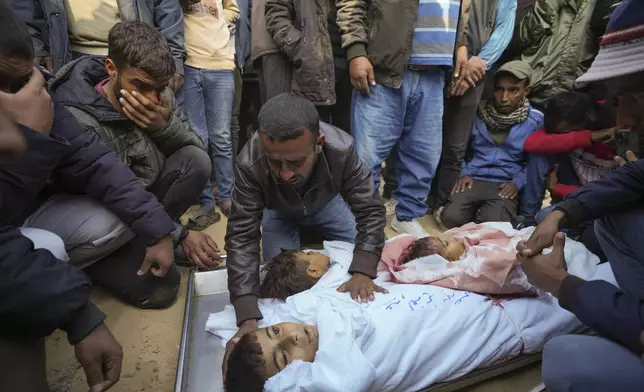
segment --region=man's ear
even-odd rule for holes
[[[532,86],[526,86],[525,89],[525,97],[527,97],[530,93],[532,88],[530,87]]]
[[[109,58],[107,58],[105,62],[105,65],[106,71],[110,79],[116,79],[118,73],[117,68],[113,61]]]
[[[316,153],[318,153],[318,154],[322,152],[322,149],[325,141],[325,137],[324,134],[320,134],[317,139],[316,142]]]

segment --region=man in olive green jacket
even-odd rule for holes
[[[590,22],[597,0],[537,0],[534,6],[526,14],[520,22],[518,33],[514,39],[521,50],[520,59],[528,63],[534,71],[533,78],[532,91],[529,97],[531,104],[539,109],[543,109],[550,98],[563,92],[572,91],[574,81],[588,70],[596,54],[596,44],[597,38],[593,34],[590,27]]]

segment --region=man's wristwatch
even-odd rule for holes
[[[190,231],[187,227],[183,226],[181,226],[181,230],[176,229],[171,233],[171,237],[175,248],[181,244],[185,239],[188,235]]]

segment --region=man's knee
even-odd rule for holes
[[[132,239],[134,235],[126,224],[121,221],[116,215],[105,207],[96,203],[95,208],[87,211],[86,218],[79,226],[77,230],[73,236],[68,240],[67,247],[71,263],[81,267],[99,260],[109,255],[124,245]]]
[[[212,162],[208,154],[201,148],[194,146],[184,146],[177,153],[182,155],[183,159],[185,159],[186,169],[186,175],[194,179],[195,183],[203,183],[204,186],[210,178],[212,170]]]
[[[450,202],[445,208],[441,216],[442,221],[444,226],[449,229],[456,227],[459,227],[471,221],[473,217],[468,217],[464,212],[459,203],[455,202]]]
[[[180,273],[174,264],[172,265],[167,274],[162,278],[156,277],[149,273],[147,274],[145,279],[141,282],[141,292],[135,297],[131,303],[134,306],[144,309],[163,309],[173,304],[176,299],[180,285],[181,277]]]
[[[69,260],[63,240],[57,235],[49,231],[35,228],[21,227],[20,230],[22,234],[33,242],[35,249],[48,249],[58,260],[67,261]]]

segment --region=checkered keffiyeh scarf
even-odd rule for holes
[[[520,104],[517,110],[509,114],[502,114],[497,111],[494,105],[494,100],[482,101],[477,110],[477,114],[482,121],[487,125],[488,131],[495,132],[503,130],[509,130],[511,127],[524,121],[528,118],[530,107],[529,99],[524,98]]]

